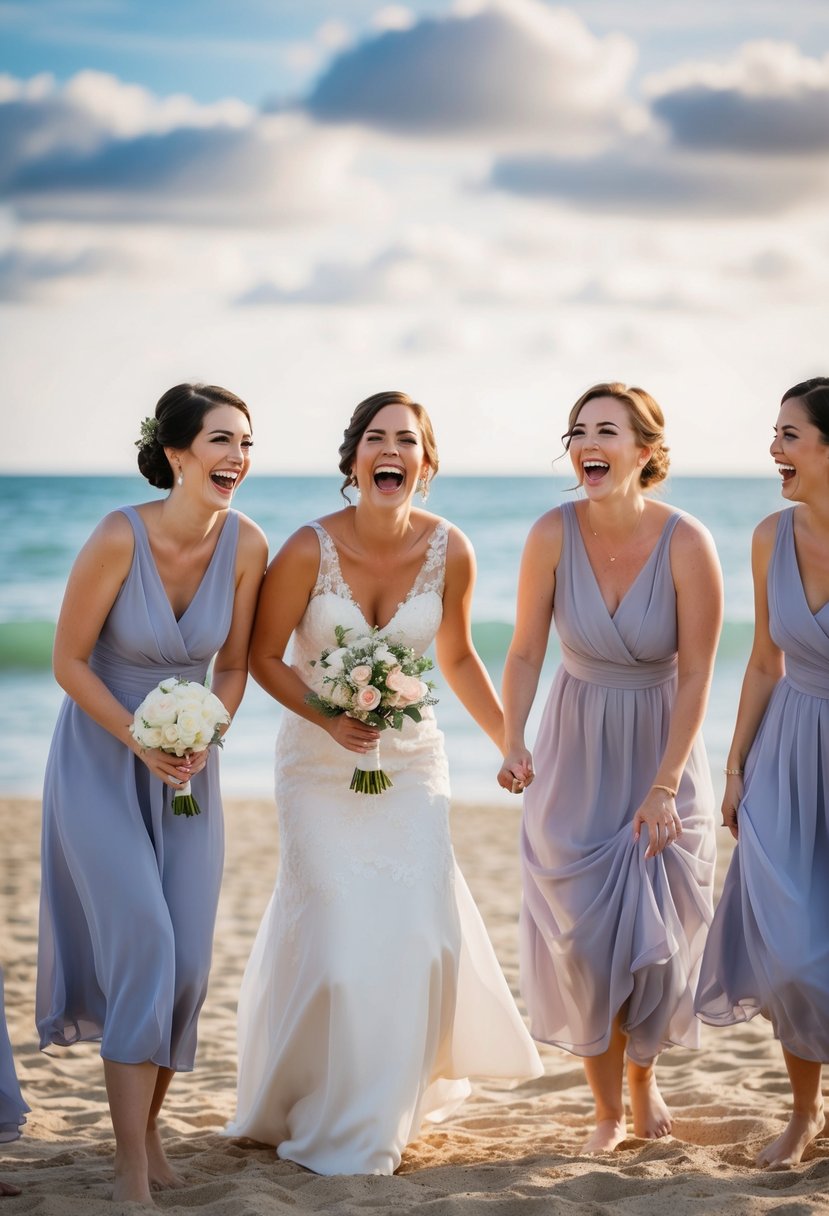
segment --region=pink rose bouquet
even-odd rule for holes
[[[430,658],[416,654],[414,650],[394,642],[375,629],[346,645],[346,635],[351,631],[337,625],[335,632],[337,646],[324,652],[313,664],[319,667],[321,688],[319,692],[309,693],[305,701],[329,717],[345,713],[379,729],[401,729],[405,718],[420,722],[422,708],[436,703],[432,683],[420,677],[434,666]],[[349,788],[357,793],[378,794],[391,787],[391,778],[380,768],[379,744],[355,768]]]

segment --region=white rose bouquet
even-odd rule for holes
[[[144,699],[136,710],[130,730],[134,738],[145,748],[156,748],[179,757],[188,753],[203,751],[212,744],[222,745],[220,727],[230,723],[230,715],[218,697],[203,685],[175,676],[163,680]],[[173,812],[191,817],[200,813],[200,808],[192,794],[189,781],[173,797]]]
[[[392,642],[376,628],[347,645],[345,639],[350,630],[335,626],[337,647],[323,652],[319,660],[312,661],[320,668],[323,691],[309,693],[306,702],[330,717],[345,713],[381,730],[388,728],[401,729],[405,717],[420,723],[422,708],[438,702],[432,694],[433,684],[420,676],[434,666],[430,658],[419,655],[411,648]],[[366,794],[379,794],[392,786],[392,781],[380,767],[379,741],[374,751],[355,767],[350,786],[353,791]]]

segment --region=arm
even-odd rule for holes
[[[739,771],[727,776],[722,808],[723,825],[728,827],[733,837],[738,838],[737,810],[743,794],[742,770],[774,688],[784,674],[784,656],[770,636],[767,585],[768,569],[774,544],[778,518],[777,513],[761,522],[755,531],[752,543],[752,569],[754,585],[755,624],[753,645],[743,681],[735,729],[725,768]]]
[[[499,785],[517,793],[533,780],[532,759],[524,740],[526,723],[537,689],[539,675],[545,656],[553,612],[557,566],[561,555],[563,533],[560,511],[554,510],[542,517],[532,528],[525,546],[519,575],[515,629],[504,668],[503,687],[505,722],[505,759],[498,776]]]
[[[187,759],[168,755],[156,749],[142,749],[128,730],[134,717],[115,697],[89,666],[89,658],[109,613],[129,571],[134,549],[134,537],[128,521],[121,512],[113,512],[100,523],[79,554],[70,574],[56,630],[53,658],[53,669],[56,680],[72,700],[97,723],[142,759],[153,773],[172,786],[177,786],[187,779],[193,771]]]
[[[465,535],[453,526],[448,537],[442,621],[436,637],[436,652],[440,669],[450,687],[477,723],[502,751],[503,745],[503,716],[499,699],[486,670],[474,647],[471,632],[471,610],[476,571],[475,557],[471,544]]]
[[[650,791],[634,816],[633,825],[635,839],[645,827],[650,838],[645,858],[655,856],[680,835],[682,829],[675,805],[675,795],[695,738],[701,728],[706,708],[723,611],[722,577],[716,551],[709,534],[697,521],[684,518],[676,526],[671,542],[670,558],[677,603],[678,665],[677,688],[665,749]]]
[[[292,712],[323,729],[348,750],[362,754],[379,736],[379,731],[344,714],[329,718],[307,704],[306,697],[311,690],[284,658],[290,638],[306,611],[319,571],[320,555],[319,542],[313,529],[304,526],[288,540],[269,566],[261,590],[253,628],[250,651],[250,670],[257,682],[272,696]]]
[[[239,520],[239,536],[235,573],[236,583],[232,617],[229,632],[215,659],[212,680],[212,690],[224,704],[232,718],[241,703],[247,679],[249,646],[258,596],[267,563],[267,543],[263,533],[252,521],[243,516]]]

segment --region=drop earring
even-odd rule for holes
[[[180,465],[178,471],[177,484],[180,488],[184,483],[183,474]]]
[[[427,500],[429,493],[429,484],[427,476],[421,476],[418,481],[416,488],[424,502]]]

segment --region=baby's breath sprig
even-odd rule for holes
[[[150,447],[156,441],[159,425],[158,419],[149,415],[143,419],[140,425],[140,438],[135,441],[135,446],[142,449]]]

